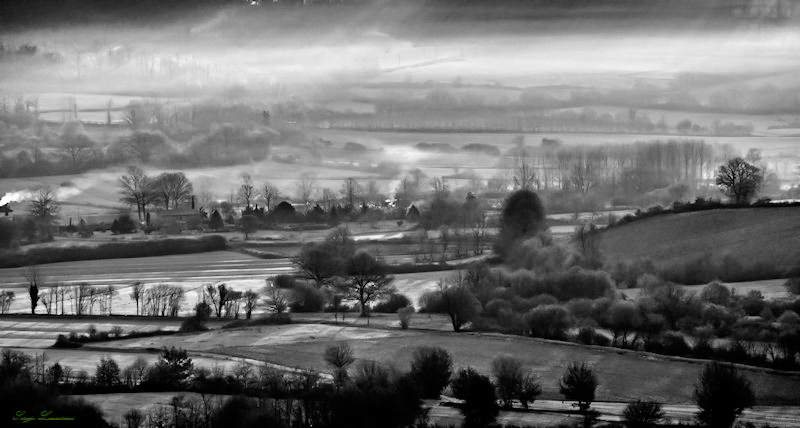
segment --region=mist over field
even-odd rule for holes
[[[530,426],[735,426],[793,427],[800,414],[800,0],[0,0],[0,348],[0,420],[23,409],[31,414],[76,415],[80,427],[289,426],[349,427]]]

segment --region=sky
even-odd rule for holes
[[[5,55],[0,63],[0,92],[14,94],[78,92],[103,94],[185,96],[228,93],[237,86],[264,97],[336,98],[338,88],[367,83],[426,81],[498,84],[516,86],[573,85],[605,88],[631,84],[631,77],[666,81],[682,73],[734,74],[749,73],[757,76],[777,76],[778,85],[800,67],[799,0],[724,0],[699,2],[692,0],[565,0],[533,1],[511,0],[366,0],[308,7],[287,4],[251,6],[244,1],[135,0],[124,2],[105,2],[97,0],[27,0],[23,2],[0,2],[1,38],[6,53],[27,45],[37,47],[35,58]]]

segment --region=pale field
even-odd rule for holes
[[[160,354],[160,349],[125,351],[121,352],[113,349],[104,350],[92,349],[55,349],[25,348],[15,348],[32,356],[45,354],[47,364],[51,365],[57,362],[63,366],[70,366],[73,370],[73,377],[77,371],[86,370],[89,376],[93,377],[101,358],[113,358],[118,364],[123,369],[133,363],[137,358],[142,357],[150,364],[154,364],[158,361]],[[229,373],[239,360],[221,355],[201,356],[193,354],[189,356],[197,367],[205,367],[211,369],[215,367],[221,367]]]

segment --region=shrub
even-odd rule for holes
[[[431,347],[423,346],[414,350],[411,366],[411,375],[419,385],[421,394],[423,398],[429,398],[438,399],[442,390],[448,385],[452,370],[453,363],[451,355],[444,349],[439,347]]]
[[[754,405],[756,400],[751,383],[743,375],[739,375],[738,370],[732,365],[725,365],[717,362],[713,362],[706,365],[695,386],[694,397],[700,410],[697,417],[700,422],[706,425],[714,427],[730,427],[736,419],[745,409]]]
[[[541,294],[549,294],[562,301],[578,298],[588,298],[595,299],[611,294],[615,289],[612,280],[606,272],[590,270],[586,270],[576,266],[566,271],[531,277],[521,280],[513,281],[511,285],[513,290],[522,297],[529,297]]]
[[[718,305],[725,306],[729,304],[731,297],[731,293],[730,289],[722,284],[718,281],[713,281],[703,289],[700,295],[701,300]]]
[[[459,399],[464,400],[464,404],[460,409],[464,417],[464,422],[463,427],[467,428],[478,427],[485,427],[491,425],[495,420],[499,412],[497,407],[495,389],[488,377],[484,376],[480,374],[472,368],[460,369],[451,384],[454,396]]]
[[[486,305],[483,312],[484,316],[492,318],[497,318],[498,314],[502,311],[512,311],[512,305],[508,300],[498,298],[494,298],[489,301]]]
[[[791,327],[800,325],[800,316],[795,312],[791,310],[786,310],[779,316],[777,320],[782,326]]]
[[[63,334],[59,334],[55,343],[52,348],[77,348],[82,346],[82,344],[76,340],[72,340]]]
[[[338,344],[328,346],[324,351],[323,358],[333,369],[334,383],[340,388],[348,378],[347,368],[355,361],[355,357],[351,348],[347,342],[343,342]]]
[[[120,382],[120,368],[114,359],[105,357],[100,359],[100,364],[96,367],[95,382],[98,386],[105,387],[112,387],[118,385]]]
[[[193,316],[184,320],[181,324],[179,331],[184,332],[199,332],[206,331],[209,329],[202,320],[195,316]]]
[[[533,308],[540,306],[555,305],[559,302],[556,298],[548,294],[540,294],[529,299],[529,303]]]
[[[375,305],[373,309],[374,312],[383,313],[396,313],[401,309],[406,307],[411,306],[411,301],[405,295],[397,293],[390,293],[388,298],[382,301]]]
[[[527,409],[529,400],[531,403],[541,392],[540,386],[531,375],[524,373],[521,362],[513,357],[502,356],[495,358],[492,362],[492,373],[495,379],[495,384],[499,397],[505,408],[511,408],[514,399],[519,399],[523,406]]]
[[[566,309],[559,305],[547,305],[534,308],[525,315],[524,321],[529,330],[531,336],[552,339],[565,339],[567,330],[572,327],[574,321],[572,317]]]
[[[691,354],[691,349],[687,343],[684,336],[680,333],[674,332],[665,332],[660,339],[660,345],[661,349],[660,352],[668,355],[681,356],[686,356]]]
[[[592,369],[585,363],[580,363],[574,362],[569,364],[563,376],[559,381],[559,387],[560,393],[564,395],[565,399],[569,401],[576,401],[579,409],[582,413],[586,413],[595,397],[595,392],[598,384],[597,378]]]
[[[573,299],[567,302],[566,306],[569,311],[576,319],[583,320],[592,318],[592,309],[593,303],[591,299],[583,298]]]
[[[740,303],[742,308],[748,316],[758,316],[763,310],[766,306],[763,294],[757,290],[751,290],[741,299]]]
[[[408,329],[409,325],[410,325],[410,321],[415,311],[413,306],[407,306],[397,311],[398,316],[401,328],[402,329]]]
[[[136,229],[136,225],[129,215],[123,215],[113,221],[110,229],[113,234],[127,234],[134,233]]]
[[[628,404],[623,412],[622,418],[628,428],[646,428],[655,426],[665,417],[660,404],[653,402],[643,402],[640,400]]]
[[[784,284],[788,292],[795,295],[800,295],[800,277],[795,277],[788,279]]]
[[[592,327],[586,326],[580,328],[577,337],[578,342],[587,345],[591,345],[595,342],[593,340],[596,333],[595,329]]]
[[[273,282],[276,287],[282,289],[290,289],[294,287],[296,282],[295,277],[288,275],[278,275],[273,278]]]
[[[314,286],[303,283],[296,283],[292,291],[292,301],[290,305],[292,312],[321,312],[325,304],[325,296],[323,292]]]

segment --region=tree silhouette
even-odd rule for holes
[[[738,416],[747,408],[755,405],[756,401],[755,395],[750,381],[738,372],[732,364],[727,365],[717,362],[708,363],[701,374],[695,387],[694,398],[700,410],[697,416],[698,420],[705,425],[714,428],[727,428],[732,426]]]
[[[545,220],[545,210],[538,196],[530,190],[523,189],[513,193],[506,199],[500,220],[500,228],[495,245],[497,253],[504,257],[512,250],[517,243],[546,229]]]
[[[585,363],[572,362],[569,366],[559,382],[560,393],[564,395],[566,400],[576,401],[578,409],[583,413],[587,413],[595,397],[595,392],[598,385],[597,378],[591,368]]]
[[[447,385],[451,376],[453,363],[451,355],[444,349],[439,347],[433,347],[423,346],[415,349],[411,365],[411,375],[419,386],[421,390],[422,397],[427,398],[438,399],[442,391]]]
[[[747,204],[752,196],[756,193],[763,180],[763,174],[762,170],[746,161],[742,157],[737,157],[730,160],[725,164],[720,166],[717,172],[716,183],[727,195],[731,197],[736,204]]]
[[[469,428],[476,427],[484,427],[488,426],[494,422],[499,412],[496,400],[495,389],[489,378],[480,374],[471,367],[466,369],[461,369],[451,383],[452,390],[455,397],[464,401],[460,409],[464,417],[464,422],[463,427]]]

